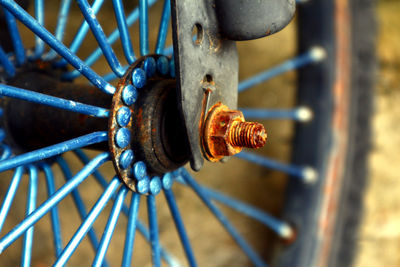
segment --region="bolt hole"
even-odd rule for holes
[[[196,45],[200,45],[202,43],[203,35],[203,29],[201,25],[202,24],[197,23],[193,26],[192,31],[192,39],[194,44]]]
[[[211,75],[209,74],[208,74],[204,76],[203,81],[205,83],[212,83],[213,81],[213,79]]]

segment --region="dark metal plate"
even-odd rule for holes
[[[202,103],[205,96],[205,90],[212,84],[212,92],[209,98],[209,107],[218,102],[222,102],[231,109],[236,109],[237,104],[238,68],[238,57],[235,42],[222,39],[218,24],[214,1],[210,0],[198,0],[194,1],[180,0],[172,0],[171,5],[174,44],[174,54],[177,83],[178,96],[180,99],[192,155],[191,166],[194,170],[199,170],[202,166],[204,160],[202,154],[200,138],[200,121],[202,117]],[[193,29],[197,30],[197,35],[193,36]]]

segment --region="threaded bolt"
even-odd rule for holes
[[[264,146],[266,142],[267,136],[264,126],[262,124],[255,122],[246,122],[236,121],[232,123],[232,124],[229,130],[228,140],[231,145],[234,146],[252,148],[260,148]]]

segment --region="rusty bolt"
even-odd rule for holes
[[[226,106],[221,103],[216,103],[208,112],[203,128],[203,148],[206,158],[211,161],[218,161],[225,156],[231,156],[240,152],[243,147],[254,148],[259,148],[265,145],[267,136],[263,125],[255,122],[246,122],[241,111],[235,110],[231,110]]]

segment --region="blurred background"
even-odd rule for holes
[[[377,51],[378,61],[378,69],[375,102],[375,113],[373,117],[373,146],[369,160],[370,172],[370,178],[365,197],[365,210],[360,230],[359,247],[356,262],[356,267],[375,266],[400,266],[400,153],[396,150],[400,148],[400,19],[400,0],[379,0],[377,9],[378,21]]]

